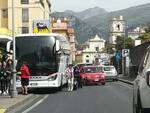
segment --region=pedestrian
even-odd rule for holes
[[[7,92],[7,94],[8,92],[10,96],[11,90],[11,82],[13,69],[13,61],[10,59],[8,59],[6,65],[5,72],[6,70],[6,76],[5,81],[6,85],[4,86],[7,88],[5,88]]]
[[[76,80],[77,83],[76,88],[82,88],[81,76],[80,75],[80,70],[78,66],[75,66],[74,69],[74,76]]]
[[[67,67],[67,72],[68,86],[68,91],[73,91],[74,85],[74,72],[73,65],[71,64],[70,63],[68,69]]]
[[[1,94],[4,94],[6,90],[5,87],[6,89],[6,82],[5,84],[6,76],[6,69],[5,71],[6,66],[6,62],[4,61],[2,61],[2,63],[0,71],[0,82],[1,90]]]
[[[2,84],[1,86],[3,77],[1,70],[2,68],[2,63],[0,61],[0,89],[2,94],[2,87],[1,89]]]
[[[30,74],[29,69],[27,65],[27,62],[24,61],[23,64],[20,69],[21,73],[21,80],[22,90],[22,94],[27,95],[28,94],[28,90],[27,87],[29,84],[29,80]]]

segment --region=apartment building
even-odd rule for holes
[[[75,58],[76,50],[75,43],[76,39],[75,34],[75,30],[71,27],[69,26],[69,22],[70,20],[64,17],[60,18],[52,18],[52,22],[51,20],[52,24],[52,32],[54,33],[58,33],[66,37],[70,44],[71,49],[71,53],[70,56],[73,62],[75,62]]]
[[[25,33],[32,33],[33,31],[33,24],[32,26],[33,20],[45,19],[49,19],[50,14],[51,10],[50,11],[51,5],[51,4],[49,0],[14,0],[14,18],[15,30],[14,30],[16,34]],[[12,0],[0,0],[0,28],[5,28],[9,30],[12,30]]]

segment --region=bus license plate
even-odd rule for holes
[[[30,86],[37,86],[39,84],[37,83],[30,83]]]

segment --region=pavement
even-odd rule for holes
[[[49,93],[47,98],[45,99],[41,102],[36,103],[36,106],[35,104],[26,110],[24,113],[133,113],[132,110],[132,87],[129,85],[123,84],[120,82],[108,82],[104,85],[95,85],[83,86],[83,88],[78,88],[80,89],[70,92],[66,91],[66,89],[62,90],[64,91],[59,91],[55,93]]]
[[[14,107],[14,106],[21,103],[26,100],[26,101],[33,96],[32,94],[26,95],[22,95],[20,94],[15,97],[16,98],[11,98],[11,96],[10,96],[6,94],[7,95],[0,95],[0,113],[7,113],[5,112],[10,111],[8,110]]]
[[[0,95],[0,113],[15,113],[14,108],[16,109],[19,104],[20,107],[21,103],[23,105],[26,103],[30,103],[28,102],[32,103],[30,102],[40,99],[38,98],[42,98],[42,97],[38,95],[32,94],[24,95],[20,94],[18,95],[14,98],[9,97],[11,96],[5,95]],[[133,85],[133,80],[135,79],[131,78],[127,77],[128,76],[119,76],[118,80],[122,82],[126,83],[130,85]]]
[[[124,76],[120,75],[118,78],[119,81],[126,83],[130,85],[133,85],[133,82],[135,78],[132,78],[128,76]]]

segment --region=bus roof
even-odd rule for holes
[[[27,34],[19,34],[15,36],[17,37],[26,36],[24,37],[28,36],[26,37],[31,36],[60,36],[65,37],[63,35],[55,33],[36,33],[38,34],[34,33],[31,33]]]
[[[15,36],[16,38],[19,37],[23,37],[36,36],[52,36],[56,37],[56,39],[67,42],[68,43],[69,43],[66,37],[60,34],[56,33],[36,33],[38,34],[34,33],[30,33],[28,34],[19,34]],[[59,38],[62,37],[64,38]]]
[[[6,41],[4,40],[8,41],[11,41],[12,39],[12,37],[5,35],[0,35],[0,41]]]

